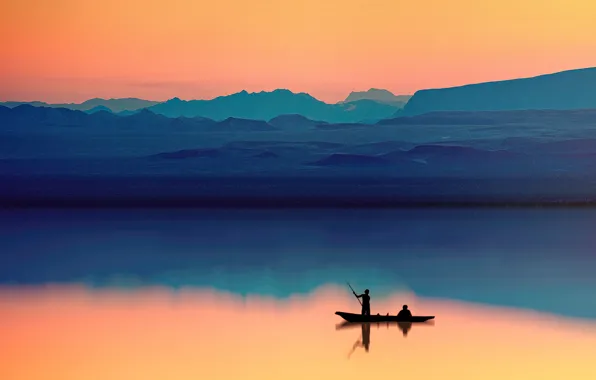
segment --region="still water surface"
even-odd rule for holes
[[[596,314],[595,237],[596,211],[581,210],[212,211],[150,210],[124,211],[29,211],[0,212],[0,379],[37,379],[270,379],[404,377],[412,379],[533,379],[596,378]],[[385,324],[339,328],[341,321],[334,311],[358,312],[359,306],[344,283],[348,280],[358,290],[371,289],[373,313],[396,313],[406,302],[416,315],[436,315],[435,324],[413,325],[405,336],[396,324]]]

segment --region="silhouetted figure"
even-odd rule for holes
[[[402,318],[405,320],[406,320],[412,317],[412,315],[407,305],[403,305],[403,307],[402,309],[397,315],[398,318]]]
[[[407,335],[412,326],[412,323],[410,322],[398,322],[398,325],[403,334],[404,337],[407,337]]]
[[[364,315],[370,315],[370,300],[369,291],[367,288],[364,293],[364,294],[357,295],[354,291],[354,295],[358,298],[362,298],[362,309],[361,314]]]
[[[370,328],[371,328],[369,323],[364,323],[366,324],[362,324],[362,345],[365,349],[366,353],[367,352],[369,351],[370,341]]]
[[[364,347],[366,352],[370,351],[369,350],[370,344],[370,330],[371,328],[370,323],[362,323],[361,326],[361,339],[355,342],[352,348],[352,349],[348,355],[348,360],[357,348],[360,347]]]

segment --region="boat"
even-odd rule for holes
[[[396,315],[366,315],[350,313],[338,311],[334,313],[341,317],[345,320],[349,322],[409,322],[414,323],[421,322],[425,322],[435,318],[434,316],[414,316],[407,318],[399,317]]]

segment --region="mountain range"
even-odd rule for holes
[[[198,202],[202,204],[228,204],[241,200],[253,206],[255,201],[306,202],[315,205],[358,202],[463,201],[512,201],[540,199],[551,201],[591,200],[596,189],[596,110],[461,111],[432,113],[384,120],[375,124],[339,123],[312,120],[297,114],[280,115],[267,120],[232,118],[217,120],[201,117],[167,117],[145,109],[132,115],[124,116],[101,109],[94,113],[58,108],[21,105],[13,108],[0,107],[0,203],[27,204],[38,202],[100,204],[104,202],[151,205],[161,202]]]
[[[596,108],[596,68],[586,68],[527,78],[481,83],[449,88],[419,90],[413,96],[405,95],[397,96],[386,90],[372,88],[367,91],[353,92],[343,101],[336,104],[325,103],[306,93],[294,93],[288,90],[280,89],[268,92],[249,93],[245,91],[208,100],[182,100],[177,97],[164,102],[151,101],[133,98],[121,99],[91,99],[79,104],[50,104],[42,102],[6,102],[0,104],[11,108],[24,104],[40,107],[65,108],[93,113],[100,111],[107,111],[121,115],[132,115],[143,108],[168,117],[202,117],[220,121],[230,118],[267,120],[284,115],[300,115],[311,120],[330,123],[360,123],[373,124],[381,120],[404,116],[418,115],[438,111],[498,111],[502,110],[551,109],[556,110]]]
[[[365,99],[347,103],[329,104],[316,99],[307,93],[294,93],[288,90],[279,89],[271,92],[248,93],[244,91],[230,95],[218,97],[211,100],[196,100],[186,101],[175,98],[148,108],[152,112],[170,117],[193,117],[200,116],[218,120],[223,120],[230,117],[261,120],[269,120],[281,115],[292,114],[298,114],[310,119],[333,123],[345,122],[349,123],[367,120],[378,120],[392,116],[399,108],[392,105],[377,102],[373,100]]]
[[[57,202],[81,202],[89,204],[107,199],[122,203],[185,202],[190,199],[227,204],[235,199],[253,206],[255,200],[301,202],[308,198],[318,206],[340,202],[439,202],[498,201],[596,202],[596,111],[594,77],[596,69],[583,69],[526,79],[471,85],[451,89],[418,91],[402,109],[375,99],[361,99],[355,94],[352,101],[329,105],[307,94],[281,90],[257,93],[242,92],[209,100],[184,101],[176,98],[162,103],[125,99],[85,102],[84,110],[41,103],[0,105],[0,203]],[[372,98],[384,92],[375,90],[364,93]]]
[[[0,131],[10,131],[14,133],[40,133],[54,131],[60,131],[64,133],[74,133],[78,131],[88,132],[101,131],[114,133],[134,131],[140,135],[157,131],[175,133],[188,128],[198,131],[208,132],[251,131],[271,131],[280,129],[265,121],[234,118],[231,117],[221,121],[217,121],[202,117],[184,117],[170,118],[153,112],[147,109],[143,109],[136,113],[124,116],[101,110],[91,113],[63,108],[37,107],[25,104],[12,108],[0,106],[0,121],[2,125]]]
[[[14,101],[4,102],[0,102],[0,105],[6,107],[13,108],[20,105],[27,104],[32,106],[41,107],[64,108],[89,112],[95,112],[99,110],[108,110],[116,113],[130,111],[135,111],[152,106],[159,103],[159,102],[133,98],[107,99],[95,98],[81,103],[63,103],[51,104],[39,101],[27,102],[20,102]]]
[[[362,96],[358,100],[333,104],[322,102],[305,93],[294,93],[288,90],[279,89],[271,92],[248,93],[244,91],[230,95],[217,97],[210,100],[191,100],[187,101],[176,98],[163,102],[157,102],[138,99],[92,99],[80,104],[50,104],[42,102],[5,102],[0,105],[11,108],[21,105],[28,105],[39,107],[64,108],[92,113],[100,111],[106,111],[125,116],[131,115],[143,109],[147,109],[154,113],[170,117],[203,117],[220,121],[230,118],[237,118],[259,120],[268,120],[278,116],[290,114],[302,115],[307,118],[324,122],[342,122],[351,123],[362,122],[373,123],[379,120],[392,116],[403,107],[403,102],[393,103]]]
[[[100,156],[111,157],[123,155],[110,150],[114,148],[128,156],[141,156],[179,150],[212,148],[229,143],[269,140],[278,142],[256,153],[273,152],[281,158],[289,152],[323,152],[329,148],[342,150],[332,152],[360,156],[379,156],[425,145],[459,146],[488,151],[508,150],[517,152],[547,155],[560,154],[596,155],[596,129],[596,109],[574,110],[463,111],[441,112],[382,120],[375,124],[351,123],[331,123],[313,120],[297,114],[281,115],[268,120],[256,120],[230,117],[219,121],[202,117],[184,117],[170,118],[145,109],[132,115],[124,116],[101,110],[91,114],[69,109],[21,105],[14,108],[0,106],[0,160],[14,158],[95,156],[103,150]],[[314,151],[310,148],[305,151],[304,146],[315,147]],[[259,143],[254,143],[249,149],[254,149]],[[460,154],[457,150],[447,152]]]

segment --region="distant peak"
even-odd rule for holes
[[[288,89],[280,88],[271,91],[261,90],[262,91],[249,92],[245,90],[243,90],[233,95],[294,95],[307,96],[312,97],[310,94],[302,92],[298,93],[296,93]]]
[[[275,89],[271,91],[262,90],[260,91],[248,92],[245,90],[240,91],[242,92],[237,93],[238,96],[239,94],[246,95],[257,95],[278,94],[293,94],[290,90],[284,89]]]
[[[353,91],[349,94],[352,95],[387,95],[393,97],[396,95],[385,89],[371,88],[369,89],[365,91]]]
[[[394,96],[396,95],[391,92],[391,91],[385,89],[371,88],[366,92],[369,93],[379,93],[388,94]]]
[[[284,94],[287,94],[305,96],[311,97],[313,96],[308,93],[304,92],[294,92],[288,89],[277,89],[273,92]]]
[[[404,103],[411,97],[408,95],[396,95],[390,91],[385,89],[371,88],[365,91],[352,91],[344,101],[345,102],[351,102],[361,100],[371,100],[383,103],[393,104]]]
[[[138,111],[130,116],[156,116],[157,114],[146,108],[144,108],[139,110]]]
[[[44,106],[40,107],[36,107],[30,104],[26,103],[25,104],[21,104],[13,108],[14,109],[22,110],[26,109],[26,110],[38,108],[48,108]]]

